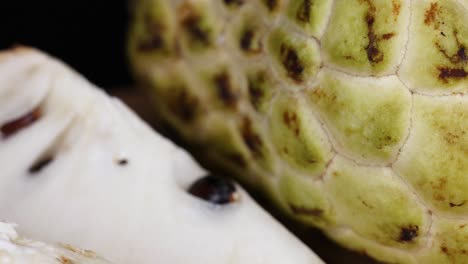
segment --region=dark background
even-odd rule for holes
[[[127,66],[125,41],[128,21],[127,0],[63,0],[29,1],[3,0],[0,9],[0,49],[6,49],[18,44],[36,47],[66,62],[93,82],[104,88],[128,86],[132,81]]]

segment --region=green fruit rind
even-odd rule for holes
[[[129,40],[129,51],[132,56],[139,56],[140,53],[144,53],[150,59],[162,59],[165,57],[174,55],[175,49],[175,36],[177,31],[174,12],[172,12],[170,4],[166,1],[157,1],[142,1],[137,4],[134,9],[134,19],[140,22],[131,25]]]
[[[279,156],[293,168],[316,178],[322,174],[327,164],[333,156],[332,149],[326,134],[318,120],[311,114],[311,110],[303,99],[281,94],[280,94],[272,104],[273,105],[270,122],[273,143]]]
[[[317,73],[321,63],[321,59],[320,48],[318,44],[314,39],[305,37],[299,34],[293,33],[284,29],[277,29],[270,33],[270,36],[268,40],[269,48],[269,53],[271,56],[272,63],[274,68],[281,77],[280,79],[286,80],[291,84],[302,84],[314,79]]]
[[[467,176],[468,168],[467,158],[468,148],[468,98],[461,96],[434,97],[430,96],[414,95],[413,129],[407,143],[394,166],[395,170],[417,190],[423,196],[425,201],[442,213],[456,215],[468,212],[468,180]]]
[[[467,263],[466,259],[468,252],[468,226],[466,225],[466,221],[453,219],[439,219],[433,223],[432,231],[434,235],[433,239],[427,252],[422,252],[421,257],[421,263],[436,263],[440,264],[463,263]]]
[[[424,208],[418,201],[416,197],[390,168],[360,166],[350,161],[337,156],[332,162],[325,178],[325,190],[336,212],[339,224],[349,227],[362,237],[375,241],[384,245],[400,248],[411,248],[420,247],[424,242],[424,237],[427,232],[430,220]],[[354,214],[359,211],[359,218]]]
[[[410,5],[409,1],[391,0],[393,1],[383,0],[376,1],[366,0],[335,0],[334,6],[329,24],[325,33],[322,39],[322,45],[324,53],[324,62],[338,69],[352,74],[368,76],[373,75],[381,76],[395,73],[404,53],[405,45],[408,39],[407,28],[410,17]]]
[[[193,150],[204,163],[264,191],[277,206],[293,218],[319,228],[340,244],[385,262],[394,263],[468,263],[468,251],[465,247],[468,206],[468,41],[468,0],[462,0],[296,0],[211,1],[207,0],[139,0],[130,30],[129,53],[135,75],[152,95],[159,117],[180,134],[186,143],[201,151]],[[156,50],[138,49],[152,34],[145,25],[153,23],[167,25],[159,36],[169,48]],[[193,28],[184,23],[187,13],[199,16]],[[192,38],[193,33],[199,31],[207,37],[206,45]]]
[[[319,85],[309,92],[311,100],[336,142],[335,146],[345,154],[360,162],[385,164],[391,162],[397,155],[407,136],[410,124],[411,114],[411,95],[396,76],[375,78],[365,77],[353,77],[333,70],[323,70],[319,76]]]
[[[298,26],[302,28],[307,34],[316,38],[320,38],[325,30],[328,20],[330,14],[333,1],[329,0],[298,0],[296,1],[289,1],[287,8],[287,17],[292,21]]]
[[[301,177],[287,174],[282,176],[282,177],[278,183],[281,197],[282,195],[284,209],[305,223],[309,223],[315,226],[325,227],[336,223],[336,218],[335,213],[324,192],[324,187],[322,181],[313,181],[309,178]]]
[[[417,0],[413,2],[413,15],[410,27],[410,37],[407,47],[406,55],[399,71],[399,75],[408,88],[414,91],[429,94],[439,94],[466,93],[468,89],[468,16],[467,8],[460,5],[458,1],[451,0],[443,1],[437,1]]]

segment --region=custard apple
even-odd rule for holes
[[[157,263],[179,264],[194,263],[214,264],[225,263],[239,264],[248,263],[254,264],[275,263],[318,264],[323,263],[315,254],[256,204],[245,191],[228,179],[214,175],[209,176],[186,152],[156,133],[118,100],[107,95],[59,61],[31,48],[18,48],[0,54],[0,168],[0,218],[17,223],[19,232],[28,236],[50,242],[58,241],[92,249],[99,254],[116,263],[152,264]],[[0,264],[2,254],[0,240]]]
[[[388,263],[468,263],[468,0],[294,0],[139,0],[134,3],[129,38],[129,55],[135,76],[151,95],[162,125],[169,127],[207,164],[219,164],[219,169],[230,173],[246,184],[258,187],[292,218],[318,228],[342,245]]]

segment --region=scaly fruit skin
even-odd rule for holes
[[[138,0],[134,12],[129,41],[129,53],[136,78],[147,87],[162,120],[174,128],[189,145],[205,147],[199,154],[203,159],[220,164],[242,181],[263,188],[279,206],[293,217],[320,228],[332,238],[348,248],[365,252],[378,260],[394,263],[468,263],[468,135],[468,0],[431,1],[425,0],[402,1],[362,0],[261,0],[239,1],[179,0]]]

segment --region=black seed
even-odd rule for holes
[[[30,112],[14,120],[8,122],[0,127],[0,130],[3,136],[3,138],[6,138],[14,134],[23,128],[24,128],[30,125],[39,119],[41,115],[41,111],[38,107]]]
[[[238,97],[231,84],[231,79],[229,75],[225,72],[224,71],[214,77],[214,81],[217,88],[218,95],[221,100],[227,105],[229,106],[233,106],[237,103]]]
[[[193,41],[196,41],[206,46],[210,45],[210,33],[208,29],[204,29],[202,26],[202,17],[189,7],[187,7],[187,9],[183,12],[187,12],[186,13],[182,19],[181,23],[190,37]]]
[[[54,158],[51,156],[46,156],[46,157],[41,159],[31,166],[28,171],[29,171],[30,174],[34,174],[39,172],[52,162]]]
[[[221,205],[230,203],[234,202],[238,200],[238,194],[235,186],[233,182],[226,178],[211,174],[202,178],[201,178],[196,181],[189,187],[188,192],[193,195],[204,200],[208,201],[212,203]]]
[[[118,160],[118,165],[123,166],[127,165],[128,164],[128,160],[126,159],[122,159]]]
[[[301,21],[306,23],[310,21],[311,16],[310,9],[311,11],[312,1],[310,0],[304,0],[304,1],[301,6],[297,13],[297,19]]]

